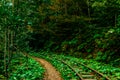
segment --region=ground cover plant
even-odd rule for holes
[[[78,79],[74,77],[77,76],[73,73],[74,72],[68,69],[70,68],[67,68],[64,64],[59,61],[60,60],[66,61],[66,62],[70,64],[77,63],[75,64],[80,63],[81,63],[85,64],[90,67],[102,73],[107,76],[109,76],[111,80],[119,80],[120,78],[120,68],[114,67],[108,64],[101,63],[96,61],[92,59],[86,60],[88,59],[77,58],[70,56],[62,55],[64,54],[58,55],[54,54],[50,52],[42,52],[38,53],[33,53],[32,55],[34,56],[43,58],[47,60],[56,67],[58,71],[60,71],[64,79],[67,80],[72,79],[72,77],[76,79]],[[66,76],[69,74],[71,74],[70,76]]]
[[[3,55],[3,53],[0,53],[0,79],[3,78],[5,78],[3,74],[4,74],[4,66],[2,66],[4,63],[3,58],[4,60]]]
[[[35,57],[43,58],[47,60],[49,62],[54,66],[55,66],[57,70],[61,73],[62,78],[65,80],[71,80],[69,79],[78,80],[79,79],[76,75],[69,67],[65,65],[61,62],[55,59],[58,58],[53,55],[52,56],[48,55],[45,55],[47,54],[43,52],[42,54],[36,53],[31,53],[32,56],[37,56]]]
[[[45,71],[45,70],[39,63],[32,59],[22,55],[18,54],[15,56],[14,57],[14,58],[11,62],[10,71],[10,75],[8,79],[9,80],[42,80],[43,79],[43,75]]]
[[[88,66],[102,73],[107,76],[108,76],[113,80],[119,80],[120,78],[120,68],[111,66],[111,65],[98,62],[92,59],[88,60],[88,59],[77,58],[69,56],[70,57],[62,55],[60,55],[59,58],[61,56],[61,60],[62,59],[70,58],[69,59],[68,63],[74,63],[74,62],[86,64]]]
[[[69,55],[76,57],[80,59],[75,59],[75,61],[80,60],[77,62],[82,62],[86,64],[91,67],[92,67],[109,76],[113,79],[119,79],[120,73],[119,74],[120,62],[120,0],[0,0],[0,79],[7,78],[10,76],[11,70],[13,73],[12,67],[19,63],[20,65],[24,67],[28,65],[27,62],[31,62],[32,61],[28,59],[27,58],[25,62],[23,58],[15,62],[16,63],[16,64],[11,65],[15,61],[11,61],[17,58],[12,58],[14,54],[14,52],[21,50],[25,52],[33,51],[38,52],[42,50],[45,51],[55,52],[51,54],[63,54],[67,57]],[[48,61],[50,61],[53,65],[58,66],[59,62],[55,62],[52,60],[50,60],[50,58],[47,54],[42,54],[45,59],[49,59]],[[72,61],[67,63],[70,63],[74,61],[73,57],[70,57]],[[51,57],[56,60],[56,59],[60,57],[60,56],[58,57]],[[21,68],[19,72],[22,72]],[[68,72],[72,72],[69,69]],[[23,60],[24,62],[18,61]],[[67,72],[67,71],[62,70],[62,71]],[[64,60],[64,57],[61,56],[63,58]],[[25,69],[27,68],[22,68]]]

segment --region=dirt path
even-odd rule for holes
[[[43,66],[46,70],[44,77],[44,80],[63,80],[60,75],[60,74],[50,63],[45,60],[40,58],[34,57],[34,59],[40,63],[42,66],[43,64]]]

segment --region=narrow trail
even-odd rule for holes
[[[50,63],[43,59],[35,57],[32,58],[35,59],[37,61],[42,65],[43,65],[43,66],[46,70],[44,77],[44,80],[63,80],[60,75],[60,74]]]

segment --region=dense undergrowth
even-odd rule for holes
[[[33,56],[40,57],[40,58],[43,58],[50,62],[52,65],[55,66],[57,69],[61,73],[62,77],[65,80],[75,79],[75,80],[79,78],[76,75],[70,68],[62,63],[62,62],[60,62],[60,61],[56,60],[57,57],[54,57],[52,54],[50,57],[49,55],[45,55],[43,54],[43,55],[37,53],[32,53],[31,55]],[[44,55],[44,56],[43,55]]]
[[[4,72],[4,70],[3,72],[4,68],[3,63],[4,65],[3,58],[4,60],[3,55],[3,53],[0,53],[0,80],[2,78],[6,78],[3,76]]]
[[[0,27],[0,77],[4,77],[6,69],[5,71],[4,67],[8,67],[7,63],[11,60],[10,55],[12,55],[10,52],[16,51],[13,46],[16,46],[26,51],[32,50],[31,49],[39,52],[41,50],[47,51],[48,50],[57,53],[64,53],[64,55],[69,55],[79,57],[77,58],[81,57],[85,59],[91,59],[93,60],[89,61],[81,59],[80,61],[84,63],[88,63],[90,67],[94,67],[89,64],[93,64],[95,62],[95,67],[93,68],[97,69],[106,74],[110,74],[110,76],[114,77],[119,78],[120,74],[119,73],[119,69],[114,67],[120,67],[120,34],[120,0],[35,0],[37,1],[31,0],[28,1],[24,0],[0,0],[0,17],[1,15],[0,22],[1,20]],[[20,65],[24,67],[26,65],[26,61],[24,62]],[[103,63],[106,64],[110,64],[105,67],[101,66],[98,65],[103,65]],[[100,63],[96,62],[95,61],[100,61],[98,62]],[[29,62],[32,60],[28,60]],[[52,60],[49,61],[53,62]],[[4,59],[5,61],[2,60]]]
[[[8,72],[7,72],[9,76],[7,80],[42,80],[43,78],[43,74],[45,71],[41,65],[39,63],[32,59],[22,55],[23,54],[13,54],[15,55],[11,58],[14,58],[10,61],[12,62],[10,63]],[[0,79],[4,79],[5,78],[2,74],[0,77]]]
[[[65,60],[69,59],[70,60],[66,62],[68,63],[72,63],[71,64],[75,62],[77,63],[81,62],[79,63],[83,63],[92,68],[96,70],[97,70],[105,75],[110,77],[111,80],[119,80],[120,78],[120,68],[114,67],[108,64],[101,63],[96,61],[93,59],[89,59],[89,60],[87,59],[77,58],[70,56],[62,55],[58,55],[51,53],[50,54],[47,52],[43,52],[39,53],[32,53],[31,55],[44,58],[45,59],[52,63],[58,70],[59,72],[60,70],[62,77],[65,79],[63,80],[77,79],[76,75],[75,74],[72,70],[68,69],[70,68],[68,67],[61,62],[57,60],[59,59],[61,60]]]

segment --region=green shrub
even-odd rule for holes
[[[12,70],[9,80],[42,80],[43,78],[43,74],[45,70],[43,69],[39,63],[32,59],[28,58],[28,60],[25,59],[25,58],[21,58],[18,60],[13,60],[13,63],[11,64],[15,64],[13,66],[15,67],[12,67]],[[16,63],[17,61],[17,65]],[[19,63],[21,64],[18,64]]]

